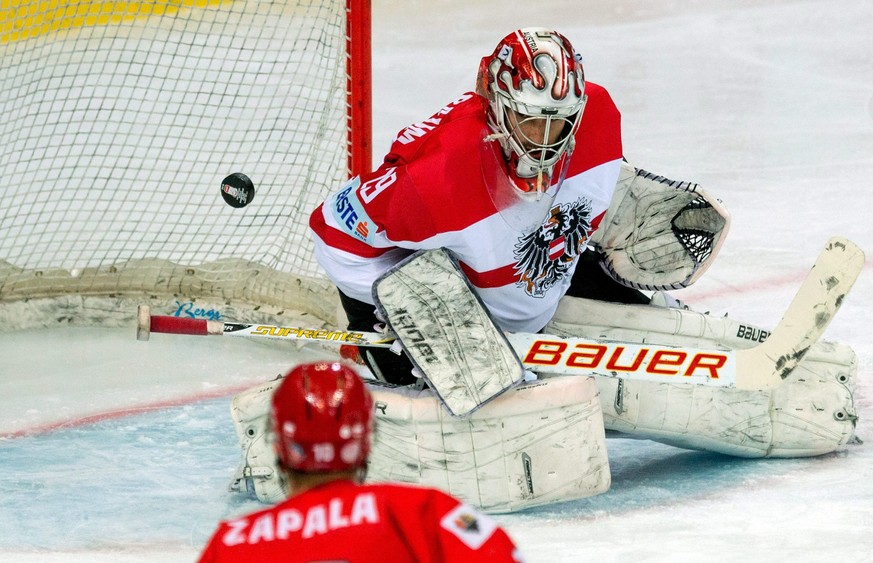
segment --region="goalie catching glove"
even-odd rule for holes
[[[623,285],[639,289],[656,290],[678,289],[689,286],[701,276],[712,263],[726,237],[730,222],[729,213],[722,203],[696,184],[670,180],[623,163],[616,188],[604,219],[590,241],[604,254],[602,265],[611,277]]]

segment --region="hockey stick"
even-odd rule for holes
[[[565,338],[543,334],[513,333],[505,335],[526,368],[543,373],[570,375],[594,375],[660,382],[695,384],[744,389],[768,389],[778,386],[802,359],[808,349],[821,337],[863,267],[865,255],[856,245],[844,238],[835,237],[829,240],[777,326],[765,342],[752,348],[739,350],[710,350],[576,338]],[[151,315],[148,306],[139,306],[137,339],[148,340],[150,332],[198,335],[220,335],[254,338],[265,338],[389,348],[396,339],[393,334],[247,324]]]
[[[664,382],[669,381],[725,387],[738,386],[736,351],[703,350],[656,345],[558,337],[544,334],[510,333],[507,338],[527,369],[544,373],[571,375],[598,375]],[[398,338],[392,333],[360,332],[266,325],[258,325],[166,316],[150,315],[149,307],[141,304],[138,311],[137,339],[148,340],[150,333],[163,333],[207,336],[216,335],[252,338],[261,338],[383,348],[390,348]]]

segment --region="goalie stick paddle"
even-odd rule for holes
[[[543,334],[507,333],[506,337],[526,368],[541,373],[569,375],[594,375],[660,382],[693,384],[744,389],[768,389],[778,386],[802,359],[810,346],[820,339],[864,265],[864,254],[855,244],[842,237],[830,239],[784,314],[765,342],[749,349],[735,350],[703,349],[576,338],[565,338]],[[315,343],[391,348],[396,338],[393,334],[251,324],[151,315],[149,307],[142,305],[138,311],[137,339],[148,340],[151,332],[196,335],[217,335],[301,341]]]

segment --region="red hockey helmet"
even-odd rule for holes
[[[522,178],[531,178],[542,174],[551,175],[553,167],[564,154],[573,149],[574,139],[587,98],[584,94],[585,82],[581,60],[568,40],[556,31],[544,28],[527,28],[514,31],[502,40],[491,55],[484,57],[480,64],[477,82],[477,93],[488,100],[488,125],[499,140],[505,155],[516,174]],[[540,120],[545,133],[542,138],[532,139],[523,134],[519,125],[531,120]],[[549,132],[555,127],[563,128],[556,139],[549,139]]]
[[[369,453],[372,424],[372,398],[354,370],[339,362],[318,362],[299,365],[288,372],[272,398],[272,422],[276,440],[276,452],[284,467],[304,472],[329,472],[358,468],[365,464]]]

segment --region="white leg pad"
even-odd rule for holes
[[[591,377],[563,376],[524,384],[505,393],[468,417],[453,417],[431,391],[368,383],[375,402],[376,426],[368,471],[368,481],[395,481],[433,486],[446,491],[487,512],[508,512],[545,504],[589,497],[609,490],[610,478],[601,408],[596,384]],[[276,466],[276,459],[267,423],[271,396],[278,384],[278,379],[240,393],[231,401],[231,413],[241,449],[241,462],[228,489],[253,495],[262,502],[274,503],[285,499],[285,489]]]
[[[452,417],[430,390],[418,391],[407,388],[372,386],[377,417],[374,445],[370,460],[368,480],[408,482],[440,488],[487,512],[509,512],[540,505],[592,496],[609,490],[610,478],[602,416],[596,385],[591,377],[565,376],[527,383],[509,390],[467,417]]]
[[[703,386],[632,381],[597,377],[606,428],[686,448],[713,451],[743,457],[801,457],[829,453],[848,443],[854,434],[856,414],[853,398],[858,358],[849,346],[823,341],[813,346],[803,360],[782,385],[770,391],[749,391]],[[767,331],[724,317],[715,317],[687,310],[667,309],[643,305],[623,305],[565,297],[554,319],[544,331],[550,334],[699,347],[747,348],[767,337]]]
[[[228,487],[230,491],[247,493],[266,503],[276,503],[286,498],[286,492],[280,473],[277,468],[277,460],[273,446],[272,437],[268,430],[268,418],[273,392],[282,380],[280,378],[245,391],[232,398],[230,409],[232,418],[241,449],[241,462]]]

